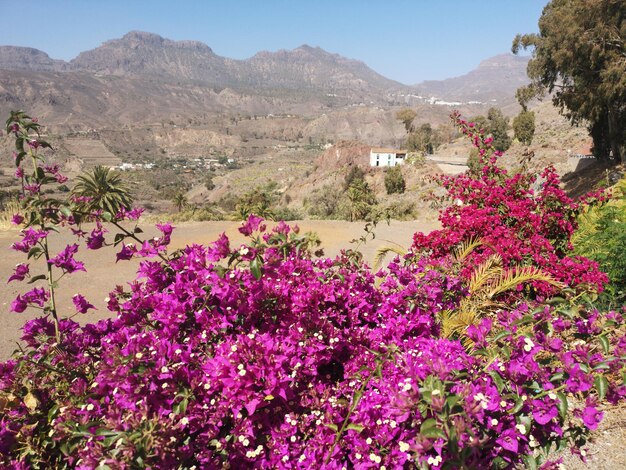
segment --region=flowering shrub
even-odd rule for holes
[[[260,218],[251,215],[240,230],[250,242],[233,248],[225,234],[208,247],[192,245],[169,257],[165,252],[173,229],[168,223],[159,227],[163,235],[157,242],[123,247],[117,258],[143,257],[137,277],[128,290],[111,292],[108,308],[117,316],[81,327],[70,319],[59,319],[57,339],[54,321],[48,315],[26,323],[23,338],[26,348],[0,366],[0,448],[4,465],[13,468],[406,468],[511,468],[523,462],[531,468],[552,468],[547,456],[550,450],[569,443],[579,453],[587,434],[602,418],[601,401],[618,402],[626,393],[621,377],[626,353],[624,311],[603,313],[582,306],[583,284],[541,300],[520,292],[494,313],[467,328],[468,343],[442,337],[442,316],[456,311],[469,293],[467,276],[476,260],[470,256],[460,261],[451,254],[461,238],[451,238],[449,247],[434,243],[428,252],[413,252],[375,274],[350,251],[333,259],[313,257],[310,239],[282,222],[269,231]],[[97,240],[106,233],[99,222],[88,239]],[[54,258],[62,264],[74,250],[73,246]],[[86,310],[86,298],[76,297],[76,308]],[[27,278],[23,268],[14,276]],[[566,219],[555,210],[554,220]]]
[[[586,205],[607,199],[602,193],[590,193],[578,202],[573,201],[560,187],[560,181],[553,168],[544,169],[538,181],[536,174],[520,173],[509,176],[506,170],[497,165],[497,158],[503,154],[492,147],[492,137],[485,138],[475,124],[464,120],[457,114],[453,114],[453,118],[464,134],[468,136],[478,150],[481,160],[480,170],[453,176],[441,176],[440,181],[447,191],[447,196],[453,203],[439,213],[443,228],[426,235],[417,232],[414,237],[413,249],[420,252],[424,251],[436,256],[450,253],[459,242],[470,239],[482,239],[484,249],[475,251],[472,258],[477,265],[494,252],[501,256],[505,265],[531,265],[539,267],[570,286],[579,286],[599,291],[608,280],[607,276],[599,270],[597,263],[579,256],[569,256],[574,248],[569,241],[577,227],[576,216]],[[549,286],[538,284],[536,288],[541,295],[552,291]]]

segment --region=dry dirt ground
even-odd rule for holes
[[[109,247],[97,251],[81,250],[76,258],[85,262],[88,271],[77,273],[62,280],[59,292],[60,313],[65,317],[74,313],[70,296],[77,292],[84,294],[99,309],[77,319],[82,322],[91,322],[111,315],[105,308],[105,296],[117,285],[124,285],[134,278],[137,266],[136,261],[115,262],[115,250]],[[593,433],[588,448],[588,454],[592,457],[586,465],[578,458],[564,451],[564,467],[569,470],[582,470],[592,468],[599,470],[617,470],[626,469],[626,408],[606,408],[606,415],[598,430]],[[8,247],[19,238],[16,230],[0,231],[0,232],[0,360],[7,359],[15,348],[20,336],[20,328],[25,321],[36,316],[36,312],[26,312],[19,314],[9,312],[11,300],[26,287],[21,283],[5,284],[16,263],[24,261],[23,254],[15,252]],[[363,235],[364,224],[339,221],[303,221],[297,223],[303,232],[312,231],[317,233],[327,256],[334,256],[343,248],[351,247],[350,241]],[[237,230],[239,222],[199,222],[180,224],[174,232],[172,243],[173,250],[192,243],[206,244],[215,240],[220,233],[225,232],[231,240],[231,246],[236,246],[245,239]],[[409,247],[414,231],[430,231],[439,227],[436,221],[418,221],[402,222],[394,221],[389,225],[382,223],[375,228],[376,238],[367,242],[361,249],[366,260],[372,264],[377,248],[394,242],[404,247]],[[51,240],[53,249],[59,250],[67,243],[74,242],[70,235],[63,232]],[[148,228],[148,224],[142,224],[146,231],[146,237],[156,236],[156,230]]]

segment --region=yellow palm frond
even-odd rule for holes
[[[484,286],[491,283],[494,280],[503,274],[502,259],[500,255],[495,254],[491,256],[480,265],[476,267],[473,273],[471,274],[468,288],[471,294],[479,291]]]
[[[488,298],[490,299],[500,294],[513,289],[526,282],[537,281],[545,282],[553,286],[561,289],[565,288],[565,284],[557,280],[551,275],[540,269],[532,266],[526,266],[505,271],[497,281],[491,288],[488,294]]]
[[[394,244],[395,246],[386,245],[381,247],[377,249],[376,254],[374,260],[374,269],[377,270],[381,267],[383,262],[387,255],[391,253],[399,256],[403,256],[407,254],[407,250],[402,247],[401,245],[385,240],[386,242]]]
[[[470,239],[465,241],[464,241],[454,250],[453,255],[456,261],[461,262],[475,249],[479,246],[486,244],[482,240],[478,239]]]

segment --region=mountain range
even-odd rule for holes
[[[109,40],[97,48],[82,52],[69,62],[52,59],[45,52],[30,48],[14,46],[0,46],[0,113],[6,115],[9,109],[23,108],[58,123],[81,122],[93,126],[130,122],[139,119],[156,121],[176,115],[210,113],[295,113],[305,115],[318,115],[328,110],[353,106],[386,106],[454,101],[459,104],[471,101],[506,106],[514,102],[514,91],[527,81],[525,74],[527,58],[503,55],[483,61],[477,68],[464,76],[441,81],[427,81],[412,87],[384,77],[368,67],[365,63],[328,52],[318,47],[303,45],[293,50],[263,51],[246,60],[237,60],[219,56],[208,45],[194,41],[173,41],[152,33],[133,31],[118,39]]]

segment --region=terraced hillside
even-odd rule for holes
[[[63,147],[68,151],[70,160],[78,159],[82,168],[90,168],[97,165],[110,166],[108,167],[119,166],[123,161],[108,150],[101,140],[81,138],[73,138],[64,140]]]

